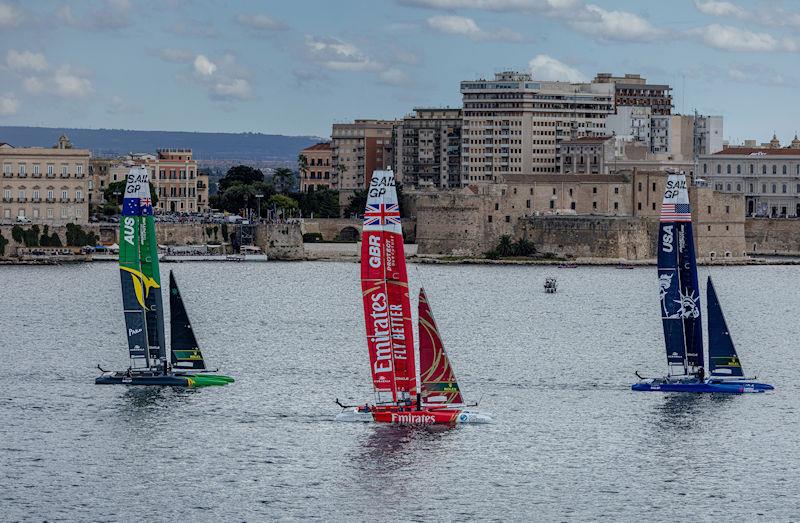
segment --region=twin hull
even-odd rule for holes
[[[491,421],[491,417],[486,414],[457,408],[449,409],[398,411],[394,410],[361,411],[358,406],[344,409],[336,418],[337,421],[359,422],[370,422],[385,423],[397,425],[423,426],[444,424],[449,425],[464,423],[487,423]]]

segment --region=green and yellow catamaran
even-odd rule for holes
[[[120,225],[119,258],[123,305],[131,365],[126,371],[104,371],[96,380],[96,384],[155,385],[194,387],[228,384],[235,380],[230,377],[208,372],[174,277],[170,272],[171,350],[167,351],[155,226],[147,169],[143,167],[131,168],[127,178]]]

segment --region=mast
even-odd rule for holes
[[[455,374],[446,352],[428,301],[425,291],[421,287],[419,297],[419,312],[418,319],[421,397],[428,403],[459,404],[464,403]]]
[[[691,219],[691,212],[685,175],[672,173],[668,177],[662,205],[659,228],[658,265],[662,320],[670,375],[687,375],[703,364],[703,349],[699,291]]]
[[[361,257],[361,278],[367,339],[373,383],[377,403],[403,402],[409,404],[416,395],[416,373],[408,282],[399,209],[395,185],[395,177],[393,171],[375,171],[371,177],[363,223]]]
[[[712,376],[743,377],[744,373],[728,328],[712,281],[709,276],[707,286],[708,325],[709,347],[709,371]]]
[[[182,369],[205,370],[206,366],[196,338],[193,331],[185,306],[172,271],[170,271],[169,287],[170,305],[170,322],[171,330],[170,334],[171,362],[173,368]]]
[[[151,368],[154,364],[152,354],[148,349],[147,301],[149,296],[158,292],[160,284],[142,272],[141,249],[147,238],[143,220],[146,212],[152,213],[149,198],[149,182],[147,170],[143,168],[132,168],[127,177],[123,203],[122,218],[120,223],[119,260],[123,305],[130,357],[134,368]]]
[[[145,195],[142,199],[142,218],[144,230],[141,246],[141,261],[142,273],[158,286],[158,292],[149,293],[146,297],[146,314],[149,350],[151,359],[159,361],[161,367],[165,372],[167,358],[165,337],[164,314],[162,299],[160,274],[158,256],[158,250],[149,183],[145,183],[144,188]],[[147,169],[142,169],[147,175]]]

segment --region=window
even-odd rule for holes
[[[4,200],[10,200],[11,198],[11,190],[9,189],[5,189],[3,193],[3,196]]]
[[[737,170],[736,168],[737,174],[741,174],[741,165],[739,164],[737,164]]]
[[[54,171],[53,172],[54,167],[52,164],[48,164],[47,167],[47,174],[48,176],[52,176]]]
[[[638,191],[641,192],[642,190],[642,184],[640,181],[638,184]]]
[[[93,183],[93,180],[88,180],[88,190],[92,191],[94,187]]]
[[[750,174],[754,174],[754,164],[750,164],[749,169]]]
[[[592,205],[593,209],[597,210],[597,202],[595,201],[593,201]]]
[[[731,185],[729,182],[726,186],[726,191],[731,191]]]
[[[40,198],[40,191],[38,190],[33,190],[33,199],[34,201],[38,201]]]
[[[787,173],[787,167],[788,166],[784,165],[782,167],[782,174],[786,175]]]
[[[767,191],[767,186],[766,184],[762,184],[762,188],[761,192],[764,193],[768,192]]]
[[[529,200],[526,200],[526,206],[527,208],[531,208],[531,200],[527,199]]]
[[[492,223],[493,219],[493,216],[491,215],[489,215],[487,219],[488,223]]]
[[[754,184],[750,183],[749,186],[749,192],[752,193],[754,192]]]
[[[736,190],[737,192],[741,192],[741,184],[737,183],[736,186]]]
[[[19,201],[24,201],[26,196],[25,195],[25,190],[19,190],[18,193],[18,197]]]
[[[10,176],[11,174],[11,164],[4,164],[3,166],[3,170],[4,176]]]
[[[62,165],[61,173],[62,177],[67,177],[68,175],[68,169],[67,165]]]
[[[617,210],[619,209],[619,204],[618,202],[614,202],[614,209]]]
[[[26,176],[26,164],[22,163],[19,163],[18,166],[18,172],[20,177],[22,177]]]
[[[555,195],[557,194],[557,192],[556,188],[553,188],[552,190],[552,194]]]
[[[711,225],[708,225],[707,228],[707,229],[710,233],[711,229]]]
[[[652,191],[655,192],[656,192],[656,184],[654,181],[652,184]]]
[[[33,217],[35,218],[39,218],[39,210],[38,208],[34,208],[33,211]]]
[[[495,210],[499,210],[499,203],[495,203]]]
[[[82,208],[78,207],[80,208],[77,208],[75,214],[76,218],[81,218],[82,216]]]
[[[53,190],[48,190],[47,193],[47,198],[50,200],[54,199],[53,198]]]
[[[550,200],[549,205],[550,209],[554,209],[554,204],[556,203],[552,200]]]
[[[82,164],[77,164],[76,167],[76,176],[82,176],[83,173],[82,166],[83,168]]]
[[[76,195],[76,200],[82,200],[83,196],[82,190],[76,190],[75,197]]]
[[[772,187],[772,192],[773,194],[777,192],[777,184],[774,184],[773,182]]]
[[[777,174],[777,165],[773,165],[772,168],[772,174]]]
[[[641,211],[642,209],[642,203],[640,202],[638,202],[638,210]]]
[[[573,210],[575,210],[576,206],[576,203],[573,201],[572,203],[571,201],[570,208]]]
[[[510,223],[510,215],[506,215],[505,218],[506,223]]]
[[[40,174],[40,165],[38,164],[34,164],[33,167],[33,174],[37,176]]]
[[[652,204],[652,210],[654,210],[655,212],[656,208],[656,204],[654,201]]]
[[[597,192],[597,187],[593,187],[593,194],[596,194]]]
[[[46,214],[47,216],[47,218],[52,219],[53,217],[53,209],[51,208],[47,208]]]
[[[726,214],[729,214],[730,212],[730,207],[731,206],[727,205],[726,204],[725,209]]]
[[[619,187],[614,187],[614,194],[619,194]]]
[[[767,174],[767,167],[766,165],[762,165],[762,174]]]
[[[721,164],[718,164],[716,170],[717,174],[721,174]]]
[[[67,207],[61,207],[61,218],[67,218],[68,216],[68,211]]]
[[[707,174],[707,164],[704,163],[703,166],[703,174]]]
[[[707,209],[708,214],[711,214],[712,210],[711,206],[708,206]]]
[[[9,219],[10,219],[11,214],[11,210],[9,209],[5,209],[4,212],[4,218]]]
[[[62,200],[64,200],[68,199],[68,191],[66,190],[62,190],[61,195]]]
[[[726,174],[731,174],[731,165],[729,164],[727,164],[726,169]]]

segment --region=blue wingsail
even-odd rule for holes
[[[699,292],[691,219],[691,212],[685,175],[681,174],[670,174],[667,181],[661,212],[659,229],[658,266],[662,320],[668,364],[672,375],[680,374],[687,375],[696,368],[703,365],[703,347]]]
[[[709,276],[707,288],[708,322],[709,348],[709,369],[712,376],[744,377],[744,373],[729,331],[711,279]]]

